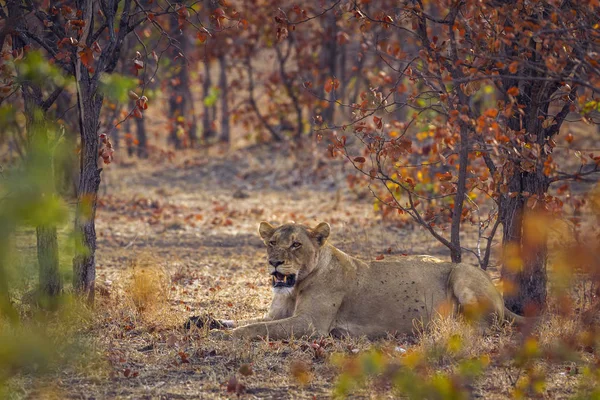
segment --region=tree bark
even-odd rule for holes
[[[25,80],[21,87],[23,97],[27,131],[28,155],[30,159],[36,157],[35,162],[42,162],[48,172],[49,178],[48,186],[44,186],[42,196],[56,196],[53,158],[49,149],[51,145],[47,134],[46,119],[47,108],[56,100],[55,96],[47,107],[43,108],[42,90],[37,86]],[[54,297],[62,292],[62,282],[59,272],[59,266],[57,230],[55,225],[36,226],[36,236],[40,294],[49,298]],[[13,2],[8,3],[9,15],[19,21],[17,25],[24,25],[22,9]],[[22,39],[15,35],[13,39],[13,49],[21,50],[26,44]],[[38,153],[32,146],[43,146],[47,152]]]
[[[54,297],[62,293],[62,279],[59,272],[59,256],[57,234],[57,228],[53,225],[48,226],[39,226],[36,228],[37,240],[37,253],[39,269],[39,287],[42,294],[46,296]]]
[[[185,56],[188,52],[189,42],[183,28],[179,26],[179,21],[177,13],[173,13],[171,17],[171,36],[178,39],[178,47],[171,46],[171,53],[174,65],[177,71],[172,80],[171,90],[169,98],[169,109],[171,122],[171,130],[170,135],[171,141],[176,148],[193,147],[197,146],[197,126],[191,89],[191,85],[189,73],[189,61]],[[180,0],[175,3],[181,3]]]
[[[461,137],[459,154],[459,166],[457,186],[457,191],[454,200],[451,227],[451,237],[450,242],[452,245],[450,250],[452,263],[460,263],[462,260],[462,251],[460,239],[460,235],[462,220],[462,214],[466,192],[466,181],[468,172],[469,154],[469,131],[468,127],[461,123],[460,132]]]
[[[514,254],[521,259],[519,266],[505,264],[501,272],[502,280],[509,283],[509,289],[504,296],[506,306],[512,311],[521,314],[527,311],[534,312],[538,311],[545,306],[547,278],[546,268],[547,248],[546,233],[542,229],[536,233],[541,236],[533,240],[525,236],[524,227],[525,220],[533,215],[532,210],[528,209],[525,198],[521,194],[525,192],[533,193],[545,193],[548,189],[547,180],[526,172],[516,172],[513,176],[509,186],[509,191],[514,191],[520,194],[512,198],[508,196],[504,199],[500,212],[500,216],[503,226],[503,248],[506,253]]]
[[[219,79],[219,83],[221,90],[221,125],[220,142],[225,143],[230,143],[230,128],[228,100],[227,68],[226,56],[222,53],[219,57],[220,75]]]
[[[531,216],[535,217],[537,211],[528,206],[527,202],[531,195],[543,200],[549,188],[549,180],[543,171],[548,155],[544,149],[547,142],[558,130],[563,120],[557,121],[556,128],[544,129],[538,116],[547,116],[551,97],[559,83],[532,81],[519,82],[508,79],[502,82],[505,90],[513,86],[519,86],[518,104],[525,106],[523,115],[516,112],[507,122],[508,128],[514,131],[524,130],[527,142],[539,146],[539,153],[533,170],[526,169],[520,164],[524,161],[512,162],[512,171],[508,170],[508,193],[502,194],[499,200],[499,217],[503,226],[503,239],[502,244],[505,255],[510,251],[520,258],[521,265],[516,266],[504,263],[501,274],[503,281],[508,283],[509,289],[504,297],[506,306],[512,311],[518,313],[537,313],[545,306],[546,298],[547,274],[546,269],[547,249],[546,230],[539,229],[535,241],[525,235],[524,225]],[[521,73],[537,77],[538,71],[522,71]]]
[[[323,83],[327,79],[335,78],[336,76],[338,50],[337,41],[337,23],[335,13],[329,13],[327,17],[324,20],[323,28],[325,32],[325,39],[321,51],[321,67],[323,71],[328,71],[328,76],[323,74],[322,79]],[[334,125],[334,115],[335,109],[336,91],[334,89],[328,94],[323,90],[323,96],[328,97],[328,104],[323,113],[323,120],[329,125]]]
[[[145,122],[144,118],[135,118],[136,126],[136,131],[138,143],[137,146],[137,153],[138,157],[143,159],[148,158],[147,137],[145,126]]]
[[[100,175],[102,170],[98,165],[99,143],[98,138],[99,118],[103,97],[97,90],[97,83],[88,76],[86,72],[80,74],[79,88],[78,93],[80,120],[81,152],[80,165],[80,177],[75,222],[75,232],[80,243],[81,252],[75,255],[73,262],[73,284],[75,292],[86,298],[90,304],[94,302],[95,272],[95,258],[96,242],[95,219],[98,191],[101,179]],[[85,68],[82,64],[79,68]]]
[[[202,85],[203,103],[204,110],[203,117],[203,140],[208,143],[208,142],[212,141],[216,134],[212,127],[213,118],[213,107],[207,106],[205,101],[209,95],[212,84],[212,79],[210,73],[210,60],[206,56],[203,62],[204,68],[204,72]]]

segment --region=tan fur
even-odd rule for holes
[[[285,275],[296,274],[298,280],[292,289],[276,290],[269,313],[264,319],[238,323],[233,332],[234,336],[248,338],[268,336],[275,339],[313,335],[341,335],[379,337],[391,333],[411,334],[416,320],[421,320],[424,325],[440,314],[454,313],[458,311],[490,321],[495,317],[501,320],[521,318],[505,309],[502,297],[486,273],[480,269],[466,265],[447,263],[429,256],[400,257],[396,259],[366,263],[346,254],[327,242],[330,230],[329,224],[323,223],[312,229],[299,224],[287,224],[276,228],[263,221],[259,228],[259,233],[267,245],[268,261],[282,264],[277,266],[277,271]],[[270,264],[271,272],[276,269]]]

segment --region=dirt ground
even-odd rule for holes
[[[300,159],[283,146],[279,148],[256,147],[230,152],[180,153],[174,159],[126,160],[110,165],[105,171],[97,217],[97,297],[96,316],[90,329],[82,333],[91,338],[94,362],[65,371],[56,378],[28,382],[21,387],[24,397],[37,398],[51,395],[60,398],[108,399],[112,398],[151,399],[224,398],[330,398],[339,372],[330,359],[333,353],[355,355],[375,346],[392,355],[399,347],[409,349],[416,344],[413,339],[393,338],[374,343],[365,340],[308,340],[237,342],[215,338],[199,330],[185,331],[180,327],[190,315],[209,313],[219,318],[240,319],[259,316],[266,312],[271,299],[263,245],[256,232],[259,221],[316,223],[327,220],[332,226],[331,242],[350,254],[369,260],[383,254],[387,257],[427,253],[448,259],[448,254],[442,246],[418,228],[383,222],[373,210],[372,198],[367,193],[350,190],[344,180],[349,168],[342,160],[327,160],[320,152],[308,152]],[[500,363],[473,387],[473,398],[504,398],[510,396],[517,370]],[[544,370],[548,377],[545,398],[565,398],[573,395],[578,378],[565,373],[565,364]],[[351,397],[370,398],[393,397],[388,390],[362,391]],[[494,349],[509,339],[496,334],[482,339],[483,345]]]

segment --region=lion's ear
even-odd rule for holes
[[[265,221],[261,221],[259,225],[258,231],[260,236],[263,240],[268,240],[272,235],[275,229],[272,225]]]
[[[313,238],[314,236],[317,241],[317,243],[321,246],[323,245],[329,236],[330,232],[330,225],[327,223],[323,222],[319,224],[312,230]]]

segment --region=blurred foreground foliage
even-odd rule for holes
[[[69,223],[71,211],[68,204],[56,191],[55,168],[66,154],[54,151],[62,140],[61,129],[44,120],[28,132],[28,146],[24,156],[5,169],[0,177],[0,399],[12,395],[8,382],[11,377],[23,374],[38,374],[64,367],[68,363],[83,356],[86,352],[82,341],[76,333],[91,320],[91,314],[68,290],[53,298],[44,298],[36,288],[38,272],[35,241],[35,228],[41,226],[54,226],[62,228],[59,238],[61,245],[60,269],[63,279],[69,278],[71,258],[76,251],[74,237]],[[20,118],[15,106],[9,104],[2,107],[0,125],[10,128],[6,121]],[[36,111],[34,119],[42,121],[45,117]]]
[[[416,327],[420,334],[416,346],[381,348],[355,355],[333,354],[330,362],[340,370],[334,389],[334,396],[341,398],[351,397],[362,391],[384,393],[390,391],[399,396],[414,399],[468,399],[488,390],[480,386],[485,376],[500,375],[502,383],[497,382],[513,399],[554,397],[557,383],[551,381],[561,375],[571,386],[567,391],[576,399],[600,399],[600,238],[598,230],[600,219],[600,192],[598,188],[585,198],[589,212],[585,220],[569,224],[563,219],[537,216],[525,223],[532,232],[553,231],[550,269],[549,302],[546,312],[535,322],[520,328],[509,325],[491,327],[482,335],[481,326],[462,317],[436,320],[426,327]]]

